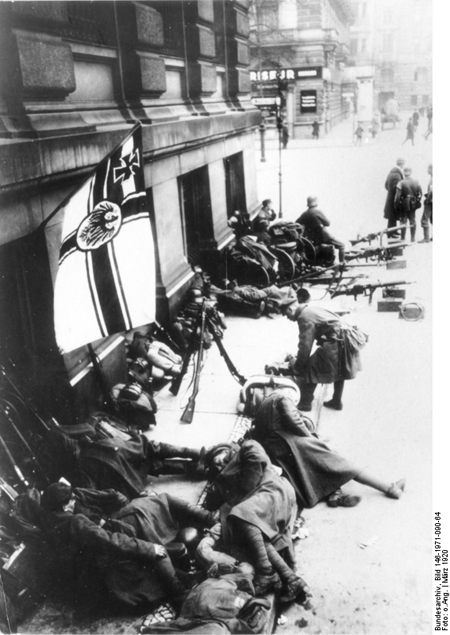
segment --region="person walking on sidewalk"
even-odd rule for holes
[[[411,140],[413,147],[414,145],[414,126],[412,118],[409,118],[406,129],[407,133],[407,135],[402,145],[403,145],[409,140]]]
[[[315,390],[318,383],[334,383],[334,391],[332,399],[322,404],[326,407],[338,410],[343,409],[342,398],[345,380],[353,379],[361,368],[361,364],[359,350],[366,344],[367,336],[357,329],[347,324],[336,314],[321,307],[309,307],[310,295],[306,289],[302,288],[297,291],[297,298],[294,292],[286,301],[282,308],[282,312],[293,322],[297,322],[299,330],[299,341],[297,357],[289,362],[296,382],[299,386],[301,394],[299,409],[305,411],[311,411]],[[312,355],[310,355],[315,341],[318,346]]]
[[[300,513],[305,508],[313,508],[318,502],[326,500],[329,507],[353,507],[360,502],[361,496],[342,494],[341,486],[352,480],[372,487],[395,499],[400,499],[405,486],[404,479],[392,483],[374,476],[364,469],[353,464],[326,445],[305,423],[306,418],[301,415],[292,399],[280,390],[276,390],[257,405],[251,434],[253,438],[261,443],[272,462],[283,470],[283,474],[291,483],[295,491]]]
[[[397,160],[396,165],[392,168],[387,176],[385,183],[385,188],[387,192],[386,200],[384,210],[384,218],[388,220],[387,228],[390,229],[396,226],[397,222],[397,218],[394,204],[397,184],[404,178],[403,170],[405,163],[405,159],[400,156]],[[390,237],[394,237],[394,233],[389,233]]]
[[[319,140],[319,131],[320,125],[318,119],[316,118],[312,124],[312,128],[313,130],[312,135],[313,139]]]
[[[356,138],[355,141],[355,145],[357,145],[361,146],[362,142],[362,139],[364,130],[361,125],[357,125],[359,126],[357,127],[354,134]]]
[[[415,242],[416,226],[416,210],[421,207],[422,190],[417,180],[411,178],[412,170],[410,167],[404,167],[404,178],[397,183],[394,204],[401,225],[409,224],[411,235],[411,242]],[[405,241],[406,233],[406,228],[401,230],[401,239]]]
[[[431,163],[428,167],[428,173],[430,176],[427,192],[425,196],[424,203],[424,209],[421,220],[421,225],[423,229],[424,237],[423,239],[418,241],[420,243],[428,243],[432,239],[430,236],[430,227],[433,223],[432,207],[433,203],[432,201],[433,195],[433,167]]]
[[[333,237],[326,228],[330,226],[330,222],[323,212],[318,207],[318,198],[310,195],[307,199],[307,210],[295,221],[304,227],[305,237],[312,242],[315,247],[319,247],[324,244],[330,244],[338,250],[339,256],[339,260],[342,264],[345,259],[345,244]]]

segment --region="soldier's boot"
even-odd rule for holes
[[[198,525],[202,527],[211,527],[218,522],[218,517],[216,513],[208,511],[204,508],[188,504],[186,511],[186,520],[191,524]]]
[[[288,603],[295,600],[300,603],[305,601],[309,595],[309,588],[307,584],[301,577],[297,576],[284,560],[271,543],[267,541],[265,543],[269,560],[273,568],[279,576],[283,586],[280,598],[281,603]]]
[[[342,398],[344,387],[344,380],[339,380],[334,383],[334,390],[332,399],[323,403],[324,406],[337,410],[342,410],[343,406],[342,402]]]
[[[405,241],[406,235],[406,228],[402,228],[404,229],[401,229],[401,240],[404,241]]]
[[[430,232],[429,227],[423,227],[424,238],[423,239],[418,241],[418,243],[426,243],[430,242]]]
[[[416,228],[415,224],[413,227],[411,224],[410,228],[411,242],[415,242]]]

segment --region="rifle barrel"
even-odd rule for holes
[[[198,353],[197,366],[195,370],[195,374],[192,393],[188,401],[188,403],[180,419],[184,423],[192,423],[195,407],[195,401],[199,390],[200,376],[202,364],[204,347],[204,338],[206,314],[206,304],[204,299],[202,306],[201,313],[201,323],[199,339],[199,348]]]

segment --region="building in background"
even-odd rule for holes
[[[425,0],[398,0],[394,3],[390,0],[352,0],[355,22],[351,28],[349,65],[356,67],[373,67],[374,79],[374,108],[381,110],[389,100],[395,100],[401,110],[408,110],[424,108],[432,101],[432,3]]]
[[[146,2],[74,1],[0,2],[1,45],[0,68],[1,261],[0,300],[1,353],[27,372],[27,377],[57,402],[65,391],[61,384],[64,376],[78,395],[77,404],[88,405],[95,390],[85,347],[65,356],[63,365],[53,334],[52,292],[58,260],[62,218],[59,214],[50,222],[47,236],[34,230],[124,137],[136,121],[142,121],[146,183],[157,253],[157,317],[161,322],[173,318],[193,274],[192,264],[213,267],[232,237],[226,220],[237,209],[253,213],[257,207],[253,133],[260,123],[260,112],[250,103],[248,0],[219,0],[177,1],[165,0]],[[124,367],[117,343],[122,338],[113,336],[95,344],[111,377],[118,378]]]
[[[322,132],[326,132],[348,115],[350,102],[343,97],[345,78],[344,72],[349,51],[350,28],[353,18],[351,3],[347,0],[253,0],[250,9],[250,29],[252,96],[257,99],[274,97],[281,91],[285,107],[285,117],[292,137],[298,138],[311,137],[311,125],[316,118],[320,121]]]

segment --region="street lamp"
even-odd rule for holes
[[[283,218],[282,209],[282,136],[283,124],[281,106],[282,108],[282,100],[280,94],[275,98],[276,108],[276,118],[278,133],[278,143],[279,165],[279,170],[278,174],[279,178],[279,218]]]

